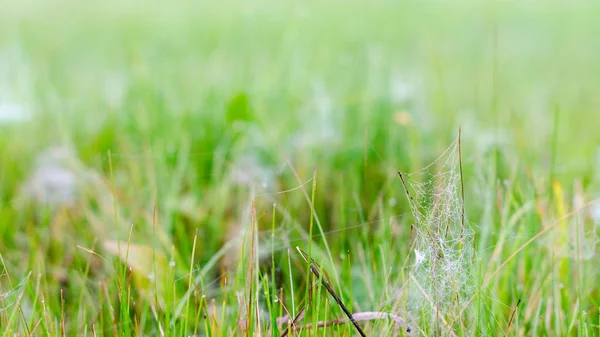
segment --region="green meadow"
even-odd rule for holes
[[[7,336],[600,336],[600,271],[598,254],[600,206],[600,5],[591,1],[424,1],[318,1],[132,2],[26,1],[8,0],[0,4],[0,334]]]

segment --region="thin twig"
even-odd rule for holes
[[[295,247],[301,255],[305,262],[309,264],[311,272],[320,280],[322,284],[334,299],[362,337],[366,337],[365,333],[353,316],[343,303],[339,297],[326,279],[319,271],[318,264],[307,255],[303,250],[298,247]]]
[[[401,180],[404,190],[410,201],[414,203],[415,201],[410,192],[407,185],[403,175],[400,171],[397,172]],[[418,221],[421,221],[420,214],[417,208],[417,213],[419,218]]]
[[[405,181],[403,176],[401,172],[397,171],[400,178],[406,194],[410,201],[414,203],[415,201],[410,192]],[[432,246],[436,248],[438,255],[441,259],[442,254],[437,248],[437,246],[435,241],[432,235],[428,229],[426,225],[422,226],[424,227],[428,234],[432,242]],[[423,219],[422,221],[421,215],[418,210],[417,208],[415,213],[414,211],[413,214],[419,219],[416,219],[418,223],[424,224]],[[412,226],[411,229],[412,231]]]
[[[507,336],[509,330],[513,321],[515,314],[521,301],[521,299],[518,299],[518,301],[515,307],[512,312],[507,328],[503,336]]]
[[[418,209],[415,210],[417,211],[412,213],[419,219],[416,219],[418,224],[419,223],[424,225],[423,226],[427,232],[431,241],[432,245],[436,248],[438,255],[441,259],[443,257],[442,253],[437,249],[437,246],[432,234],[431,233],[428,228],[424,224],[423,220],[420,213]],[[400,178],[406,194],[410,201],[410,202],[414,203],[415,201],[410,192],[408,189],[407,185],[401,172],[397,172]],[[412,226],[411,229],[412,231]]]
[[[296,316],[290,323],[287,328],[283,331],[280,337],[286,337],[290,330],[291,326],[291,330],[295,331],[298,323],[304,318],[305,314],[305,308],[310,305],[310,302],[309,304],[301,309],[299,313]]]

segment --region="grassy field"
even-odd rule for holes
[[[249,1],[212,4],[142,2],[10,1],[0,4],[0,332],[7,336],[278,336],[359,336],[343,311],[345,305],[367,336],[600,336],[600,270],[597,257],[600,227],[600,111],[599,5],[592,2],[469,2]]]

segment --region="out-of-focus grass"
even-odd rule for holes
[[[9,1],[0,7],[0,248],[2,259],[0,326],[6,334],[127,335],[243,335],[241,322],[260,306],[263,325],[250,327],[263,336],[275,317],[300,310],[305,294],[306,266],[292,248],[312,246],[311,256],[329,271],[333,283],[353,311],[389,310],[408,317],[395,293],[406,280],[411,218],[396,171],[417,171],[441,154],[462,126],[466,209],[476,233],[473,288],[484,285],[471,303],[468,316],[454,327],[458,333],[499,335],[507,328],[512,308],[522,298],[508,335],[598,335],[598,269],[594,263],[596,247],[582,239],[599,235],[589,208],[552,229],[503,264],[531,238],[561,217],[598,196],[600,189],[599,77],[597,5],[593,3],[502,3],[288,2],[227,2],[219,4],[102,3]],[[28,202],[22,191],[44,150],[58,146],[72,147],[78,162],[65,165],[81,185],[74,206],[55,210]],[[343,317],[321,289],[305,322]],[[311,213],[310,180],[316,167],[314,211],[327,235],[323,239],[315,222],[312,243],[307,237]],[[28,114],[31,119],[19,122],[1,121],[8,108]],[[373,335],[386,330],[388,323],[367,325]],[[354,333],[350,325],[324,332]],[[252,255],[251,238],[255,233],[259,247]],[[253,195],[256,231],[251,232]]]

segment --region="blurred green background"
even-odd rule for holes
[[[489,258],[511,214],[531,201],[535,209],[507,235],[515,240],[500,253],[505,258],[555,219],[600,194],[600,5],[593,1],[234,1],[200,2],[4,1],[0,6],[0,252],[5,270],[20,281],[29,271],[41,275],[41,293],[50,298],[48,316],[62,317],[59,289],[70,289],[79,299],[67,302],[67,311],[85,318],[106,310],[91,304],[102,290],[89,290],[84,285],[113,278],[76,246],[93,247],[109,257],[112,250],[101,242],[128,239],[158,249],[177,266],[174,275],[182,278],[191,267],[213,266],[215,255],[223,267],[237,265],[221,255],[223,246],[248,229],[252,194],[255,197],[262,231],[271,229],[271,216],[279,236],[305,243],[311,207],[301,192],[272,193],[296,188],[313,177],[314,168],[317,178],[315,209],[326,232],[335,258],[359,242],[366,250],[388,256],[390,264],[401,261],[408,251],[408,226],[387,230],[380,220],[394,215],[401,223],[409,210],[396,171],[416,171],[436,159],[456,137],[461,126],[467,214],[476,228],[480,260]],[[542,265],[554,268],[545,246],[531,246],[522,253],[527,257],[503,272],[506,274],[492,290],[503,304],[491,304],[480,333],[494,331],[492,316],[499,315],[504,328],[510,312],[505,306],[515,304],[515,290],[536,288],[521,272]],[[554,323],[545,331],[565,331],[571,323],[567,318],[582,307],[593,312],[589,323],[598,325],[598,291],[593,285],[599,274],[592,260],[581,265],[584,281],[562,280],[565,289],[558,305],[565,313],[553,312]],[[36,304],[35,282],[29,286],[28,322],[44,316]],[[583,222],[591,226],[592,246],[585,251],[594,257],[598,221],[592,210]],[[587,301],[574,310],[568,294],[584,293]],[[541,333],[533,329],[531,316],[522,319],[521,334]],[[71,320],[69,331],[81,333],[84,324]],[[190,263],[195,233],[201,246]],[[385,276],[372,276],[371,285],[385,283]],[[66,202],[46,200],[67,193]],[[282,209],[272,215],[273,203]]]

